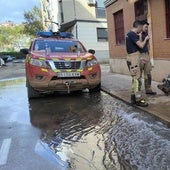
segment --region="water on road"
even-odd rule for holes
[[[58,94],[28,101],[26,91],[24,78],[16,80],[0,81],[0,118],[5,121],[16,121],[20,123],[26,123],[41,130],[41,136],[35,146],[35,154],[39,155],[44,159],[56,165],[60,165],[61,169],[86,170],[119,170],[123,169],[128,170],[132,169],[147,170],[170,170],[170,130],[146,113],[132,107],[114,98],[103,92],[99,93],[89,93],[85,92],[81,94]]]

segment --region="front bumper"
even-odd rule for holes
[[[61,78],[57,77],[58,72],[57,74],[54,70],[48,69],[44,69],[34,66],[30,65],[26,67],[26,72],[28,80],[31,86],[32,87],[36,90],[41,91],[39,92],[54,91],[73,91],[82,90],[86,88],[91,89],[95,87],[100,84],[101,80],[101,70],[99,64],[96,65],[92,67],[86,68],[84,68],[81,72],[81,77],[76,77],[66,78],[68,77]],[[63,70],[61,71],[65,71],[67,70]],[[75,71],[77,70],[72,70]]]

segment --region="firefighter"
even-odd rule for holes
[[[133,26],[133,27],[126,35],[126,41],[127,59],[127,65],[129,69],[132,79],[132,85],[131,83],[132,88],[131,95],[131,104],[135,104],[142,107],[147,107],[148,105],[148,104],[145,99],[142,98],[141,88],[140,69],[140,52],[139,50],[145,46],[148,41],[150,37],[147,35],[143,41],[140,40],[138,34],[142,32],[143,27],[143,23],[142,22],[137,20],[138,21],[134,21]]]
[[[156,95],[156,92],[152,91],[151,85],[152,79],[151,73],[152,67],[150,60],[149,51],[149,41],[147,41],[147,42],[143,48],[140,48],[140,54],[141,52],[140,61],[140,76],[142,80],[142,75],[144,72],[144,79],[145,91],[147,95]],[[143,21],[143,28],[142,32],[139,35],[141,42],[144,41],[145,37],[148,36],[148,29],[149,23],[147,21]]]

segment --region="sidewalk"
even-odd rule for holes
[[[102,90],[115,97],[127,103],[128,104],[130,104],[130,93],[131,77],[127,75],[123,75],[115,73],[111,73],[110,70],[110,66],[108,65],[101,65],[102,73]],[[148,107],[144,107],[134,106],[142,110],[147,112],[152,115],[159,121],[163,122],[165,124],[170,128],[170,96],[165,96],[163,92],[157,88],[157,84],[160,84],[157,82],[152,81],[152,89],[157,92],[157,95],[155,96],[151,96],[147,95],[147,98],[149,105]]]

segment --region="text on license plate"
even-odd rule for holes
[[[59,72],[58,75],[58,77],[80,77],[80,72]]]

